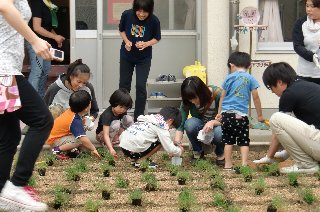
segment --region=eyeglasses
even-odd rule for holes
[[[271,86],[270,85],[266,85],[267,89],[270,90],[271,90]]]

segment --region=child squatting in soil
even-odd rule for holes
[[[119,144],[119,137],[123,131],[133,124],[133,117],[127,114],[127,110],[131,108],[133,103],[132,99],[128,91],[124,88],[120,88],[113,93],[110,97],[109,101],[110,105],[100,116],[98,124],[96,131],[96,138],[101,144],[106,146],[109,150],[113,157],[118,158],[117,154],[112,145]]]
[[[181,156],[183,149],[182,144],[174,144],[170,136],[169,129],[179,127],[181,123],[181,115],[179,109],[172,107],[165,107],[160,110],[159,114],[145,115],[140,115],[135,123],[128,128],[121,134],[120,139],[120,146],[125,156],[129,157],[133,160],[132,164],[137,167],[139,166],[138,159],[146,159],[155,153],[162,147],[163,147],[165,151],[174,156]],[[157,166],[153,162],[154,166],[153,168]]]
[[[265,119],[262,114],[261,104],[257,89],[259,85],[256,79],[247,72],[251,65],[251,59],[249,54],[242,52],[233,52],[228,59],[228,68],[230,69],[231,73],[227,76],[222,85],[222,90],[218,113],[216,119],[222,123],[222,140],[225,144],[224,150],[225,156],[225,164],[224,168],[227,170],[232,169],[232,162],[231,158],[233,145],[237,143],[240,148],[242,166],[246,166],[248,162],[249,145],[250,141],[249,136],[249,131],[248,108],[251,92],[257,113],[258,121],[263,122]]]
[[[91,154],[99,158],[101,158],[95,147],[87,136],[85,131],[83,122],[82,117],[89,113],[91,106],[91,96],[87,91],[83,90],[79,90],[71,94],[69,101],[70,108],[68,109],[58,117],[55,119],[53,128],[48,139],[47,143],[53,146],[52,150],[53,154],[57,155],[57,158],[64,159],[69,158],[63,153],[70,153],[70,151],[76,148],[83,147],[82,146],[91,151]]]

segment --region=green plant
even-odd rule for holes
[[[177,178],[179,185],[185,185],[187,180],[189,180],[191,177],[190,173],[187,171],[179,171],[177,174]]]
[[[146,160],[141,161],[140,166],[140,170],[144,172],[148,170],[149,169],[150,161],[146,159]]]
[[[38,163],[36,166],[37,172],[38,172],[40,176],[45,176],[46,172],[46,169],[48,165],[46,164],[48,163],[42,162]]]
[[[45,161],[48,166],[52,166],[54,162],[54,161],[56,158],[56,156],[50,152],[51,153],[47,153],[44,155]]]
[[[270,176],[280,176],[279,165],[279,163],[273,163],[267,166],[268,167],[267,170],[267,174]]]
[[[180,169],[180,167],[172,164],[170,163],[168,163],[166,167],[167,167],[167,169],[170,173],[171,176],[176,176],[178,172]]]
[[[223,176],[219,175],[217,175],[213,178],[211,178],[210,186],[212,189],[217,188],[221,190],[224,190],[225,188],[225,184]]]
[[[164,161],[169,161],[170,159],[170,157],[168,153],[164,152],[163,154],[162,152],[161,159]]]
[[[78,158],[77,160],[76,158],[74,165],[76,169],[80,172],[84,172],[88,171],[87,162],[87,160],[82,158]]]
[[[109,151],[107,151],[103,153],[104,155],[104,159],[108,161],[109,165],[114,166],[115,166],[115,159],[114,158]]]
[[[31,176],[28,181],[28,186],[30,186],[34,187],[36,184],[36,178],[33,176]]]
[[[220,175],[220,173],[218,169],[214,169],[214,168],[210,170],[205,173],[205,176],[210,179],[212,179],[219,175]]]
[[[186,188],[185,188],[179,193],[178,200],[179,209],[183,211],[189,211],[193,206],[196,202],[195,197],[190,189]]]
[[[95,186],[101,193],[102,198],[106,200],[109,200],[111,196],[111,190],[113,190],[104,183],[100,182],[99,182],[95,184]]]
[[[130,194],[129,196],[130,200],[142,199],[142,191],[140,190],[133,190]]]
[[[298,179],[298,173],[297,173],[291,172],[293,173],[288,173],[288,177],[289,185],[294,187],[298,187],[299,186]]]
[[[223,193],[218,192],[214,194],[213,199],[213,204],[218,207],[220,207],[226,209],[228,208],[228,203]]]
[[[65,205],[69,202],[70,198],[70,192],[68,192],[69,190],[60,185],[56,185],[54,188],[54,206],[52,206],[56,209],[60,208],[60,207]]]
[[[250,182],[252,181],[252,177],[253,171],[251,167],[247,166],[242,166],[240,169],[240,173],[241,173],[245,181],[246,182]]]
[[[281,196],[277,195],[273,197],[270,204],[269,205],[267,209],[267,211],[271,212],[274,211],[278,211],[276,210],[281,208],[283,204],[283,200]]]
[[[129,184],[129,181],[122,176],[123,175],[118,175],[116,178],[116,187],[119,188],[127,188]]]
[[[266,187],[266,183],[264,179],[265,178],[259,177],[261,178],[258,178],[256,182],[253,183],[253,187],[255,191],[256,195],[261,195],[259,194],[263,193]]]
[[[102,169],[103,174],[105,177],[109,177],[110,175],[110,171],[112,170],[112,166],[110,165],[108,164],[110,163],[102,162],[101,166],[100,164],[101,171]]]
[[[194,164],[194,166],[197,170],[201,171],[205,171],[206,172],[211,170],[214,169],[212,164],[207,160],[199,159],[201,160],[196,160]]]
[[[230,212],[239,212],[240,210],[238,207],[234,206],[229,206],[227,211]]]
[[[70,189],[59,184],[57,184],[56,186],[55,184],[53,191],[56,192],[63,192],[69,194],[71,194],[71,190]]]
[[[94,200],[90,199],[86,201],[85,206],[87,211],[92,212],[97,212],[101,205],[101,202],[97,200]]]
[[[312,190],[310,189],[312,188],[307,188],[302,191],[303,199],[306,203],[310,205],[314,203],[313,202],[317,199],[316,198]]]
[[[146,188],[147,191],[153,191],[157,189],[157,182],[156,177],[153,173],[145,172],[142,176],[142,180],[147,183]]]
[[[65,170],[67,180],[79,181],[80,179],[80,172],[77,167],[73,166],[69,166],[71,167],[67,167]]]

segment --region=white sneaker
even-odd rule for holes
[[[291,173],[304,173],[311,174],[315,173],[319,171],[319,167],[318,165],[312,168],[307,168],[309,169],[304,168],[300,168],[295,164],[289,167],[286,167],[280,168],[280,173],[286,173],[284,174]]]
[[[253,162],[257,164],[271,164],[277,162],[273,159],[271,159],[266,156],[258,160],[254,160]]]
[[[280,162],[282,162],[288,159],[289,157],[289,155],[287,151],[285,150],[281,150],[283,151],[277,152],[275,153],[274,158]]]
[[[27,186],[22,187],[13,185],[10,181],[7,181],[0,195],[0,201],[2,204],[6,203],[7,205],[6,207],[16,208],[25,211],[23,210],[38,211],[45,211],[49,208],[48,207],[45,203],[40,202],[36,196],[35,191],[31,187]]]

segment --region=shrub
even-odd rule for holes
[[[297,173],[291,172],[293,173],[288,173],[288,177],[289,185],[294,187],[298,187],[299,183],[298,182],[298,173]]]
[[[261,178],[258,178],[256,182],[253,183],[253,186],[255,190],[256,195],[259,195],[264,192],[264,191],[266,187],[266,183],[264,179],[265,178],[259,177]]]
[[[190,210],[196,202],[195,198],[191,190],[186,188],[185,188],[179,193],[178,200],[178,204],[180,209],[186,211]]]
[[[94,200],[90,199],[86,201],[85,206],[86,210],[90,212],[97,212],[101,205],[101,202],[97,200]]]
[[[307,188],[302,191],[303,199],[306,203],[310,205],[313,204],[313,203],[316,199],[315,195],[314,195],[312,190],[309,188]]]
[[[116,178],[116,187],[119,188],[127,188],[129,184],[129,181],[122,176],[123,175],[118,175]]]

